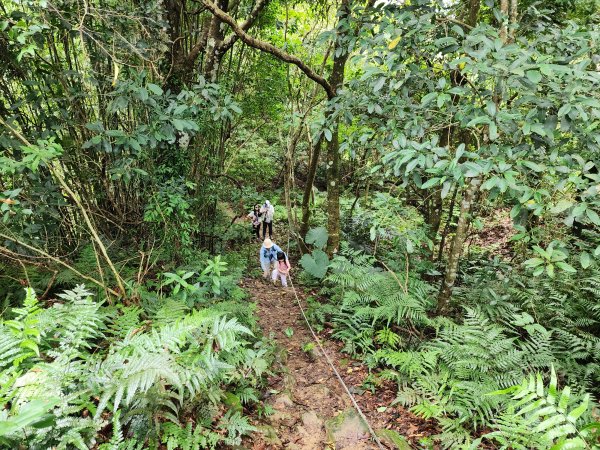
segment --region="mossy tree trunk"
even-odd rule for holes
[[[457,277],[457,273],[460,259],[466,238],[471,219],[470,215],[473,201],[481,183],[481,179],[472,179],[470,183],[466,188],[463,194],[456,231],[450,249],[446,269],[438,297],[437,302],[437,312],[440,314],[447,312],[449,303]]]

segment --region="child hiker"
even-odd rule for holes
[[[282,250],[277,253],[277,262],[273,271],[272,272],[272,280],[274,285],[276,284],[276,280],[278,276],[280,277],[282,286],[287,288],[287,277],[291,268],[289,261],[286,255]]]
[[[260,262],[263,272],[263,276],[266,280],[268,278],[271,272],[272,266],[277,263],[277,253],[283,250],[270,239],[266,238],[263,243],[260,250],[259,254]]]

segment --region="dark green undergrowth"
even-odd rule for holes
[[[532,276],[514,271],[514,264],[476,252],[461,267],[461,281],[453,299],[453,314],[448,316],[436,315],[437,284],[428,280],[431,267],[426,250],[407,251],[405,239],[411,233],[402,233],[383,242],[380,256],[376,257],[346,245],[331,261],[322,280],[317,279],[309,265],[300,277],[307,286],[320,287],[320,297],[308,299],[309,316],[317,327],[333,326],[333,337],[343,342],[343,351],[364,361],[371,373],[365,383],[375,387],[385,380],[393,380],[399,389],[394,404],[402,405],[425,419],[436,419],[442,433],[421,442],[425,448],[436,442],[447,448],[475,448],[484,445],[500,448],[591,448],[598,444],[599,426],[596,422],[600,381],[600,319],[599,296],[600,268],[593,266],[574,274],[562,272],[553,278]]]

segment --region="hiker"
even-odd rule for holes
[[[267,199],[260,209],[260,212],[264,214],[263,221],[263,232],[262,236],[264,240],[266,237],[266,231],[268,227],[269,233],[269,239],[272,239],[272,233],[274,213],[274,206]]]
[[[272,265],[277,263],[277,253],[283,250],[270,239],[266,238],[263,243],[261,247],[259,255],[261,267],[263,270],[263,278],[268,278],[271,272]]]
[[[272,281],[275,286],[278,275],[281,280],[282,287],[287,288],[287,277],[291,268],[289,261],[286,254],[282,251],[277,252],[277,262],[272,272]]]
[[[251,220],[252,226],[252,234],[255,235],[257,240],[261,239],[260,238],[260,225],[263,219],[263,213],[260,212],[260,205],[256,204],[253,209],[247,216]]]

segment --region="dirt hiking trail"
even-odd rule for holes
[[[244,279],[242,287],[249,291],[257,305],[257,315],[264,334],[273,338],[280,349],[277,364],[273,371],[278,374],[269,379],[268,401],[275,413],[265,419],[265,425],[261,426],[261,435],[254,439],[253,449],[325,449],[329,448],[353,450],[377,449],[376,444],[370,442],[370,433],[353,410],[351,402],[324,358],[316,347],[311,353],[303,351],[303,346],[315,341],[310,332],[302,321],[301,312],[297,304],[291,287],[283,288],[259,279]]]
[[[274,414],[260,419],[258,425],[259,431],[252,436],[250,447],[254,450],[278,449],[337,450],[356,450],[379,449],[354,408],[350,399],[315,343],[313,337],[303,319],[291,287],[283,288],[261,279],[245,278],[240,285],[249,292],[252,300],[256,302],[259,322],[265,336],[271,336],[279,350],[272,372],[276,374],[269,378],[265,402],[273,408]],[[339,344],[326,339],[322,332],[320,340],[352,393],[363,394],[354,396],[386,448],[411,449],[410,445],[399,436],[395,439],[385,434],[387,430],[406,431],[414,438],[431,434],[425,430],[431,426],[407,411],[396,407],[383,412],[395,397],[395,385],[388,386],[374,393],[358,389],[367,375],[366,368],[358,362],[350,362],[349,358],[340,353]],[[296,291],[305,308],[306,293],[296,285]],[[306,345],[311,343],[315,346],[311,351],[305,351]]]

